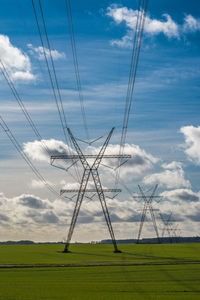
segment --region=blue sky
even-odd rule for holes
[[[200,86],[199,82],[200,74],[200,5],[193,1],[149,1],[148,11],[135,87],[127,137],[128,149],[143,159],[143,165],[139,165],[133,160],[122,174],[132,192],[137,192],[137,183],[148,187],[158,183],[160,194],[164,193],[163,212],[176,211],[177,205],[184,207],[184,211],[175,217],[181,220],[184,235],[189,233],[185,228],[190,224],[196,235],[199,230],[199,223],[194,221],[196,214],[200,215],[199,182],[200,155],[198,151],[200,144],[199,112],[200,108]],[[91,138],[107,134],[111,127],[116,127],[109,151],[113,151],[119,142],[123,117],[131,51],[131,40],[138,1],[71,1],[79,67],[88,126]],[[44,140],[64,141],[50,85],[35,21],[31,1],[2,1],[3,8],[0,12],[0,58],[8,69],[18,91]],[[12,220],[12,224],[30,222],[36,227],[42,224],[44,231],[43,235],[39,233],[31,235],[24,228],[24,233],[19,237],[45,240],[45,228],[52,222],[52,237],[56,239],[57,226],[61,227],[64,233],[66,224],[57,207],[60,200],[53,199],[49,192],[34,184],[36,180],[13,147],[3,131],[0,135],[1,148],[0,159],[1,176],[0,189],[5,203],[10,202],[16,210],[20,210],[18,221],[12,213],[1,212]],[[78,138],[85,138],[75,78],[67,21],[65,1],[42,1],[50,41],[54,54],[54,60],[68,124]],[[60,170],[54,170],[47,161],[41,159],[35,136],[28,125],[2,75],[0,81],[0,110],[2,116],[19,141],[26,152],[49,182],[55,184],[57,188],[67,183],[73,184],[73,180]],[[21,209],[23,197],[30,199],[30,195],[37,200],[53,202],[45,212],[24,204],[28,212]],[[116,205],[121,205],[125,199],[131,204],[133,200],[124,191]],[[107,170],[102,169],[104,183],[114,184]],[[84,229],[84,240],[92,238],[92,233]],[[129,231],[125,232],[126,238],[137,233],[137,225],[134,234]],[[6,228],[2,239],[6,239],[7,233]],[[190,200],[195,195],[199,201]],[[33,155],[33,151],[38,154],[38,159]],[[123,238],[123,229],[118,234]],[[122,220],[128,218],[124,212]],[[54,146],[55,150],[59,143],[55,142]],[[88,151],[95,151],[95,149],[84,149]],[[86,222],[86,228],[92,224]],[[187,201],[183,200],[187,193]],[[38,12],[38,2],[35,1]],[[70,212],[67,205],[66,212]],[[137,202],[132,210],[136,209]],[[96,146],[101,146],[101,141]],[[189,211],[191,205],[193,210]]]

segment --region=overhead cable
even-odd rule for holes
[[[5,132],[16,149],[27,164],[40,181],[53,193],[57,196],[60,197],[59,193],[48,183],[38,170],[33,164],[29,158],[23,150],[19,143],[16,139],[15,137],[1,116],[0,117],[0,125]]]
[[[53,77],[52,75],[50,66],[45,48],[43,39],[41,31],[37,13],[35,5],[34,0],[32,0],[32,5],[36,22],[39,35],[46,64],[53,93],[57,108],[62,128],[67,145],[69,146],[68,139],[66,132],[66,128],[68,127],[66,117],[64,110],[62,99],[59,86],[53,58],[52,56],[52,52],[50,43],[47,31],[46,24],[43,11],[42,5],[40,0],[39,1],[39,6],[43,25],[47,44],[49,57],[50,57],[50,60],[53,71]],[[75,165],[74,164],[75,173],[76,172],[77,179],[80,183],[80,174],[77,166]],[[57,94],[56,92],[57,89]],[[69,149],[70,151],[70,146]]]
[[[2,73],[2,74],[11,90],[16,100],[24,115],[32,129],[37,138],[40,140],[41,144],[42,147],[49,157],[49,159],[52,154],[51,152],[48,148],[42,137],[34,123],[22,100],[7,70],[5,65],[4,64],[0,58],[0,69]],[[69,172],[69,173],[74,179],[74,176]]]
[[[65,119],[63,115],[62,114],[62,104],[60,109],[60,107],[56,92],[53,79],[51,73],[51,71],[47,56],[47,53],[46,53],[44,44],[41,31],[37,14],[36,8],[34,2],[34,0],[32,0],[32,5],[36,22],[40,39],[46,64],[49,76],[52,89],[58,112],[61,124],[66,141],[67,143],[66,127],[64,121]],[[49,51],[50,58],[51,57],[51,51]],[[57,77],[55,77],[55,80],[57,80]],[[58,95],[60,95],[60,91],[59,93],[58,91]],[[55,75],[57,73],[54,73],[54,77]],[[51,66],[54,67],[54,64]],[[59,89],[57,90],[59,91]],[[52,64],[52,61],[51,62]],[[55,72],[55,69],[54,70]]]
[[[66,3],[67,15],[69,31],[71,44],[72,51],[73,57],[73,61],[75,72],[76,79],[78,92],[79,96],[80,103],[82,116],[83,120],[83,123],[87,139],[89,140],[89,132],[87,123],[85,110],[83,93],[82,90],[82,86],[80,77],[79,66],[77,55],[77,51],[75,38],[73,22],[71,5],[71,1],[70,0],[66,0],[65,3]]]
[[[128,84],[126,98],[122,130],[121,134],[120,145],[119,154],[123,154],[126,138],[131,107],[132,103],[133,93],[135,82],[140,53],[143,34],[146,15],[148,3],[148,0],[140,0],[139,3],[137,13],[137,18],[134,36],[133,41],[133,46],[132,50],[130,66]],[[121,168],[118,168],[116,174],[116,185],[118,184],[120,169]],[[121,160],[119,160],[118,164],[120,165],[121,164]]]

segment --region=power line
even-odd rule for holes
[[[21,156],[25,161],[30,168],[40,181],[53,193],[57,196],[61,196],[57,192],[45,179],[38,170],[33,164],[27,155],[24,153],[22,148],[9,128],[1,116],[0,117],[0,125],[9,138],[12,143]]]
[[[6,69],[6,68],[1,59],[0,60],[0,69],[12,92],[14,96],[24,115],[32,129],[38,139],[40,140],[41,144],[42,147],[49,157],[49,159],[52,154],[48,148],[46,144],[43,140],[42,137],[39,132],[33,121],[24,104],[15,86],[13,81],[12,81],[8,72]],[[74,179],[74,176],[69,172],[69,173]]]
[[[51,47],[50,42],[48,36],[45,19],[44,16],[42,5],[40,0],[39,0],[39,4],[42,20],[43,25],[46,39],[50,58],[51,66],[52,66],[54,79],[53,78],[51,74],[51,71],[47,56],[41,31],[37,13],[36,8],[34,2],[34,0],[32,0],[32,4],[35,18],[41,43],[45,60],[46,65],[49,76],[52,89],[58,112],[65,139],[68,146],[68,140],[66,132],[66,128],[68,127],[66,117],[64,110],[62,99],[59,86],[56,72],[54,62],[53,60]],[[77,179],[80,183],[80,174],[77,166],[75,165],[74,164],[75,173],[76,172]],[[55,87],[56,87],[57,91],[57,95],[56,93]],[[55,84],[54,86],[54,81],[55,79]],[[58,94],[58,99],[57,97]],[[70,146],[69,149],[70,151]]]
[[[57,100],[57,96],[53,80],[51,73],[50,66],[48,61],[42,36],[41,31],[37,14],[36,9],[34,2],[34,0],[32,0],[32,5],[36,22],[40,39],[46,64],[48,73],[49,75],[51,85],[53,93],[57,108],[61,124],[61,126],[63,130],[64,136],[67,142],[66,128],[64,123],[60,108],[58,98]],[[51,53],[51,51],[48,52]]]
[[[67,127],[67,123],[66,116],[64,110],[62,99],[59,86],[56,72],[54,62],[52,55],[52,52],[49,39],[48,36],[46,25],[46,23],[44,17],[43,9],[41,3],[41,1],[39,0],[39,4],[42,20],[45,33],[47,43],[49,51],[49,54],[53,71],[54,76],[57,90],[59,98],[61,110],[63,117],[65,129],[64,131],[65,131]]]
[[[70,0],[66,0],[65,2],[66,4],[67,14],[69,30],[71,45],[73,57],[73,61],[74,65],[76,79],[78,92],[79,96],[80,103],[82,116],[87,139],[89,140],[89,134],[85,111],[83,94],[82,92],[82,88],[80,76],[78,60],[77,56],[76,43],[75,39],[73,22],[71,6],[71,2]]]
[[[125,109],[123,125],[122,131],[121,144],[124,145],[125,141],[129,118],[132,101],[132,98],[133,92],[136,76],[139,59],[140,52],[142,39],[143,35],[144,26],[146,15],[148,1],[143,0],[141,6],[141,0],[139,2],[138,14],[136,26],[134,39],[133,43],[133,47],[131,60],[128,85],[127,92]]]
[[[31,117],[26,108],[19,94],[16,89],[14,84],[10,77],[9,73],[7,72],[6,68],[1,59],[0,60],[0,69],[12,92],[25,117],[27,120],[36,136],[40,139],[43,147],[50,157],[51,155],[51,154],[49,150],[45,144],[42,140],[42,138]]]
[[[120,142],[120,148],[119,153],[122,154],[124,150],[125,143],[127,132],[130,113],[131,109],[133,94],[138,64],[143,34],[146,15],[148,3],[148,0],[140,0],[139,3],[138,7],[138,11],[136,25],[133,42],[133,46],[132,50],[130,66],[128,84],[126,98],[122,130]],[[119,180],[120,168],[117,170],[116,177],[116,184],[117,186]],[[119,166],[121,162],[119,159]]]
[[[68,127],[67,122],[67,121],[63,105],[63,103],[61,95],[59,86],[56,72],[55,67],[54,61],[52,56],[52,52],[50,42],[47,31],[46,23],[45,20],[42,6],[41,1],[42,0],[39,0],[39,4],[42,20],[43,25],[46,38],[50,58],[53,71],[55,81],[57,90],[60,103],[61,111],[63,116],[64,124],[64,133],[67,127]],[[80,174],[78,168],[76,164],[73,164],[79,183],[80,181]],[[66,133],[65,132],[65,136],[67,144],[68,144],[68,141]],[[70,144],[72,147],[71,141],[70,139]]]

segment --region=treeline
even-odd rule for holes
[[[200,237],[163,237],[165,238],[160,238],[159,242],[157,238],[144,238],[139,241],[140,244],[149,244],[166,243],[200,243]],[[122,239],[121,240],[117,240],[115,241],[119,244],[135,244],[137,243],[137,239]],[[109,239],[107,240],[103,240],[99,243],[104,244],[111,244],[112,242],[113,241]]]

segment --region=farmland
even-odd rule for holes
[[[194,244],[152,245],[119,245],[123,253],[113,254],[111,245],[80,245],[71,245],[71,253],[66,254],[62,253],[63,245],[28,245],[6,246],[4,245],[0,247],[0,274],[1,278],[0,283],[0,299],[10,300],[53,299],[139,299],[199,299],[200,295],[200,245]]]

